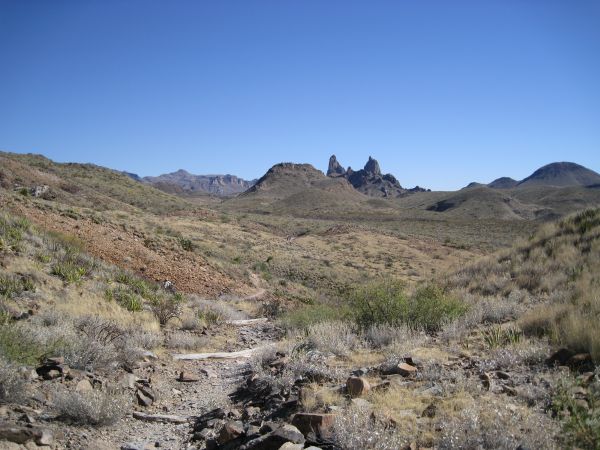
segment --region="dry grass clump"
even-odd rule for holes
[[[190,296],[189,307],[193,310],[200,321],[208,325],[222,323],[228,321],[246,319],[247,317],[245,313],[234,308],[231,303],[225,300],[207,300],[194,295]]]
[[[78,424],[83,425],[102,426],[114,424],[119,420],[127,413],[130,402],[129,398],[124,394],[115,390],[108,390],[104,391],[95,389],[88,392],[77,392],[68,390],[63,388],[58,388],[53,396],[52,403],[54,409],[60,418]]]
[[[551,449],[558,448],[555,438],[557,434],[556,423],[547,415],[526,409],[521,409],[512,405],[504,404],[497,402],[473,402],[470,406],[455,414],[444,417],[439,424],[441,431],[436,444],[436,448],[443,449],[500,449],[513,450],[517,448],[538,449]]]
[[[329,364],[329,358],[320,351],[312,350],[307,351],[306,346],[302,344],[298,345],[285,341],[266,347],[254,354],[250,361],[250,366],[254,373],[278,389],[289,390],[299,378],[312,382],[321,383],[327,381],[341,382],[347,375],[346,371],[342,369]],[[271,369],[270,364],[282,355],[286,355],[288,359],[282,371],[274,375]]]
[[[374,416],[369,408],[353,406],[344,409],[337,414],[333,430],[333,435],[332,439],[335,444],[341,448],[349,450],[394,450],[405,448],[410,442],[410,436],[393,427],[388,421],[381,420]]]
[[[18,370],[18,367],[8,362],[4,358],[0,357],[0,403],[20,402],[25,396],[26,383],[22,375]]]
[[[197,335],[189,332],[174,331],[168,334],[166,339],[165,346],[170,349],[183,350],[196,350],[206,345],[206,338]]]
[[[340,321],[334,322],[323,322],[312,325],[307,329],[307,340],[308,345],[324,353],[330,353],[340,357],[348,356],[351,352],[361,347],[364,344],[351,323]]]

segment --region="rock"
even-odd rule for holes
[[[131,443],[126,443],[121,446],[119,450],[151,450],[155,448],[155,444],[147,442],[135,443],[129,442]]]
[[[286,424],[281,427],[269,433],[247,443],[246,445],[241,447],[241,449],[250,450],[277,450],[284,444],[288,442],[295,444],[304,444],[305,439],[302,433],[293,425]]]
[[[586,372],[577,377],[579,379],[584,386],[588,386],[589,384],[593,382],[595,376],[594,372]]]
[[[331,430],[334,424],[336,414],[298,413],[293,416],[291,423],[306,436],[311,432],[320,437],[325,437],[331,434]]]
[[[406,363],[402,363],[398,364],[397,369],[397,373],[405,377],[415,376],[418,370],[417,367],[416,367],[405,362]]]
[[[348,393],[352,397],[359,397],[366,394],[370,391],[371,387],[369,383],[365,378],[359,377],[349,377],[346,382],[346,389]]]
[[[491,386],[491,378],[489,374],[484,372],[485,373],[481,373],[479,377],[482,381],[482,383],[483,387],[487,390],[489,390]]]
[[[552,354],[546,361],[547,364],[551,366],[557,365],[562,366],[566,365],[567,361],[573,356],[574,356],[574,352],[565,348],[561,348]]]
[[[280,450],[301,450],[305,447],[304,446],[303,444],[296,444],[289,442],[284,443],[279,449]]]
[[[496,376],[500,379],[507,380],[511,378],[510,374],[509,374],[506,372],[501,371],[497,371],[496,374]]]
[[[88,379],[81,379],[77,384],[75,388],[75,391],[80,393],[84,393],[89,392],[93,390],[93,386],[92,385]]]
[[[225,444],[238,438],[245,434],[243,423],[239,421],[227,421],[221,429],[217,438],[217,444],[221,445]]]
[[[213,369],[209,368],[204,368],[200,369],[200,373],[201,373],[207,377],[207,378],[212,379],[218,378],[218,376],[216,372]]]
[[[120,378],[119,383],[122,387],[127,388],[134,389],[135,387],[135,383],[140,379],[135,375],[130,373],[126,373]]]
[[[431,418],[435,417],[437,409],[437,406],[433,403],[432,403],[428,405],[423,412],[422,411],[421,417],[426,417]]]
[[[150,422],[168,423],[172,423],[179,424],[187,423],[187,418],[179,416],[171,415],[151,414],[147,414],[137,411],[133,411],[133,417],[139,420]]]
[[[367,162],[364,167],[365,172],[366,172],[373,175],[377,175],[381,176],[381,172],[380,167],[378,161],[369,156],[369,158]]]
[[[592,358],[589,353],[579,353],[581,354],[576,354],[572,356],[568,359],[567,364],[571,369],[584,371],[585,370],[593,370],[594,368]]]
[[[136,397],[137,401],[140,406],[148,407],[152,405],[153,403],[153,399],[148,396],[145,395],[141,390],[137,390],[136,393]]]
[[[201,381],[199,377],[189,372],[183,371],[181,371],[179,377],[178,376],[178,381],[183,382],[194,382]]]
[[[49,192],[50,187],[47,185],[38,185],[31,188],[30,192],[33,197],[40,197]]]
[[[346,174],[346,170],[341,166],[337,159],[335,155],[331,155],[328,166],[327,175],[328,176],[332,177],[344,175]]]
[[[26,426],[20,426],[0,425],[0,439],[19,444],[24,444],[30,441],[32,441],[41,446],[49,446],[53,444],[53,435],[49,430]]]
[[[369,371],[367,368],[363,367],[364,368],[360,368],[353,371],[352,374],[354,376],[359,377],[367,375]]]

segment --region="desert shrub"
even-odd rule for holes
[[[332,439],[339,448],[350,450],[377,449],[378,450],[394,450],[408,447],[410,442],[409,436],[399,430],[394,428],[390,423],[379,419],[373,415],[370,409],[362,407],[353,406],[342,410],[336,417],[333,429],[333,434]]]
[[[563,430],[562,441],[564,447],[597,450],[600,446],[600,382],[598,378],[600,374],[597,370],[596,375],[588,387],[584,387],[581,382],[568,377],[561,379],[555,391],[552,407],[562,423]],[[587,392],[586,399],[581,398],[581,392]]]
[[[393,281],[384,281],[357,288],[350,296],[353,319],[364,329],[368,329],[371,325],[380,324],[397,325],[402,324],[429,332],[436,332],[445,324],[465,314],[468,308],[463,302],[449,295],[440,287],[433,285],[427,285],[420,288],[411,296],[406,295],[403,283]]]
[[[85,277],[91,275],[93,271],[97,266],[96,261],[92,258],[79,252],[69,249],[51,266],[51,274],[55,275],[62,279],[67,283],[76,283],[80,281]]]
[[[23,292],[28,291],[35,291],[35,285],[31,277],[23,276],[17,276],[9,274],[0,274],[0,297],[9,298],[15,297]]]
[[[183,250],[188,251],[192,251],[194,250],[194,246],[193,242],[189,239],[181,237],[180,239],[179,237],[179,243]]]
[[[484,341],[489,348],[492,348],[504,346],[517,344],[521,341],[522,333],[520,329],[513,327],[505,328],[498,326],[493,326],[486,329],[482,332]]]
[[[81,392],[70,391],[63,388],[58,390],[54,393],[53,400],[53,407],[60,418],[74,423],[83,425],[102,426],[114,424],[126,414],[130,402],[125,394],[115,390],[111,390],[103,391],[95,389],[89,392]]]
[[[162,327],[165,326],[170,319],[178,317],[181,313],[181,305],[183,301],[183,297],[179,294],[168,295],[162,293],[158,293],[149,300],[150,308]]]
[[[0,356],[10,362],[20,364],[33,365],[42,357],[51,352],[57,343],[55,342],[47,342],[41,343],[35,340],[25,327],[24,325],[12,323],[7,321],[0,325]]]
[[[10,216],[6,214],[0,214],[0,251],[19,251],[21,242],[23,240],[25,232],[30,229],[30,224],[28,220],[24,218],[18,218]]]
[[[168,335],[166,340],[166,344],[167,348],[173,349],[190,350],[196,350],[200,348],[206,344],[206,339],[200,336],[196,335],[192,333],[180,332],[173,332]]]
[[[307,330],[307,341],[310,346],[322,352],[331,353],[337,356],[347,356],[354,350],[361,347],[362,343],[360,338],[357,333],[353,328],[351,323],[339,321],[333,322],[322,322],[309,326]]]
[[[507,370],[519,367],[540,365],[544,362],[548,355],[550,350],[545,342],[534,340],[525,340],[509,347],[501,347],[495,348],[488,352],[485,357],[480,361],[481,368],[487,371],[498,370]]]
[[[105,292],[105,297],[110,301],[115,300],[119,305],[132,312],[137,312],[143,310],[143,302],[140,296],[134,292],[133,292],[127,287],[120,286],[115,288],[108,288]]]
[[[157,289],[148,282],[130,273],[124,271],[119,273],[115,277],[115,281],[116,281],[127,286],[129,291],[141,296],[142,297],[147,299],[151,299]]]
[[[394,347],[392,348],[402,349],[400,353],[405,353],[420,345],[424,340],[424,336],[422,332],[403,324],[394,326],[383,324],[374,324],[364,331],[364,340],[371,348],[380,349]]]
[[[0,356],[0,404],[2,403],[19,402],[24,398],[26,386],[25,380],[24,380],[22,375],[18,371],[18,367],[10,363]]]

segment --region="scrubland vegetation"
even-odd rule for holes
[[[516,224],[502,236],[502,223],[495,222],[492,238],[470,237],[484,234],[483,221],[471,229],[462,225],[407,222],[353,220],[340,224],[324,219],[229,211],[203,216],[154,216],[143,212],[99,211],[19,195],[10,205],[32,215],[30,220],[4,210],[0,218],[0,404],[26,403],[49,411],[57,423],[115,428],[129,419],[132,408],[141,409],[138,383],[133,391],[123,387],[116,374],[139,373],[146,363],[153,364],[152,379],[160,379],[163,398],[193,397],[198,415],[219,407],[244,409],[235,396],[228,397],[224,387],[209,388],[204,377],[199,392],[169,383],[191,366],[173,365],[172,354],[260,348],[248,363],[258,398],[275,391],[283,403],[297,401],[296,412],[336,415],[329,440],[340,448],[403,448],[412,444],[427,448],[598,448],[600,423],[598,378],[600,299],[600,210],[587,210],[546,225],[510,247],[490,252],[518,235],[527,236],[533,224]],[[31,370],[55,357],[77,374],[95,382],[91,390],[74,390],[74,383],[61,374],[52,389],[30,380]],[[202,278],[181,278],[184,289],[163,287],[161,273],[179,275],[183,267],[191,273],[202,272]],[[49,232],[36,224],[34,210],[62,220],[65,232]],[[356,398],[348,394],[346,383],[351,374],[369,381],[371,389]],[[265,316],[269,321],[245,334],[230,321]],[[579,363],[548,359],[561,348]],[[153,272],[151,261],[138,255],[160,258],[166,272]],[[402,363],[415,367],[415,373],[407,376],[392,372]],[[31,401],[43,386],[46,404]],[[78,177],[92,168],[70,167]],[[113,240],[93,241],[106,233]],[[99,245],[106,242],[114,246],[110,252]],[[171,202],[160,194],[153,202]],[[204,287],[220,294],[202,295]],[[161,362],[147,362],[149,352]]]

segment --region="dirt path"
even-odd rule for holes
[[[78,449],[93,448],[101,450],[116,449],[142,450],[155,447],[157,442],[161,449],[173,450],[197,448],[189,442],[192,435],[191,427],[196,417],[214,408],[229,405],[229,396],[239,385],[248,369],[249,356],[257,349],[265,346],[278,339],[278,331],[269,320],[250,320],[248,324],[236,327],[238,338],[235,342],[240,349],[233,352],[222,352],[220,357],[189,359],[173,353],[165,353],[147,367],[133,371],[136,376],[150,380],[152,389],[157,393],[157,400],[150,407],[136,407],[135,410],[148,415],[165,415],[181,417],[187,419],[185,423],[164,423],[142,420],[133,417],[131,413],[114,426],[96,429],[68,429],[66,439],[68,448]],[[183,382],[178,380],[182,371],[199,381]]]

